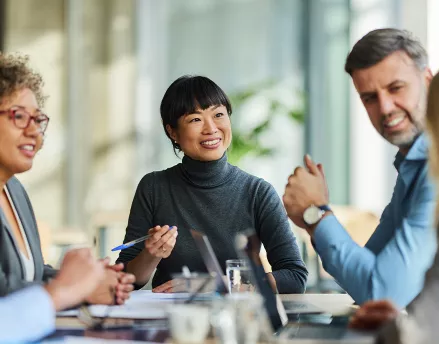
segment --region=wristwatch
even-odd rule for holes
[[[324,205],[318,206],[312,205],[306,209],[303,214],[303,219],[305,223],[309,226],[313,225],[320,221],[325,213],[332,210],[330,208],[328,205]]]

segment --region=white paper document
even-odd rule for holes
[[[92,305],[88,307],[92,315],[96,317],[120,318],[132,319],[161,319],[166,318],[166,311],[169,306],[170,308],[174,301],[179,301],[187,299],[192,294],[188,293],[153,293],[149,290],[138,290],[131,293],[130,299],[128,299],[124,305],[118,306],[96,305]],[[68,317],[77,316],[79,310],[75,309],[66,311],[58,312],[56,316],[63,316]],[[213,294],[204,294],[197,296],[197,299],[211,299],[216,296]]]

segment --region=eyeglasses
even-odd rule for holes
[[[29,127],[29,126],[32,119],[39,129],[42,134],[46,131],[49,121],[49,117],[38,110],[36,115],[32,115],[20,107],[14,107],[7,110],[0,111],[0,115],[4,114],[8,114],[10,119],[13,121],[15,126],[20,129],[25,129]]]

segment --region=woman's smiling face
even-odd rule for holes
[[[17,128],[14,124],[13,120],[7,114],[3,114],[0,118],[0,178],[7,179],[15,174],[24,172],[28,170],[32,167],[34,156],[41,148],[43,141],[43,135],[41,131],[35,123],[35,121],[31,121],[28,127],[24,129]],[[22,108],[30,114],[34,114],[39,111],[37,101],[34,93],[30,89],[27,88],[17,91],[12,95],[3,100],[0,107],[0,110],[7,110],[14,107]]]
[[[204,110],[198,109],[192,113],[181,116],[178,120],[177,128],[173,128],[169,125],[165,126],[171,138],[178,143],[184,154],[195,160],[204,161],[210,161],[219,160],[224,154],[230,145],[232,137],[230,117],[225,106],[221,105],[215,105]]]

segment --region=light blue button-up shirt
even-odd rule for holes
[[[48,293],[40,286],[32,286],[20,290],[7,296],[0,298],[0,343],[16,343],[28,341],[35,341],[49,334],[55,330],[55,319],[56,315],[53,303]]]
[[[427,157],[428,153],[428,143],[424,133],[415,142],[405,158],[399,152],[396,156],[395,165],[398,175],[391,201],[384,210],[377,228],[365,246],[361,247],[355,243],[343,227],[334,216],[326,216],[318,225],[315,230],[313,239],[316,250],[320,256],[325,270],[332,275],[346,292],[351,295],[357,303],[361,304],[368,300],[383,299],[389,299],[399,306],[404,307],[414,299],[421,290],[423,286],[425,272],[431,264],[436,250],[436,238],[433,223],[435,203],[435,189],[428,177]]]

